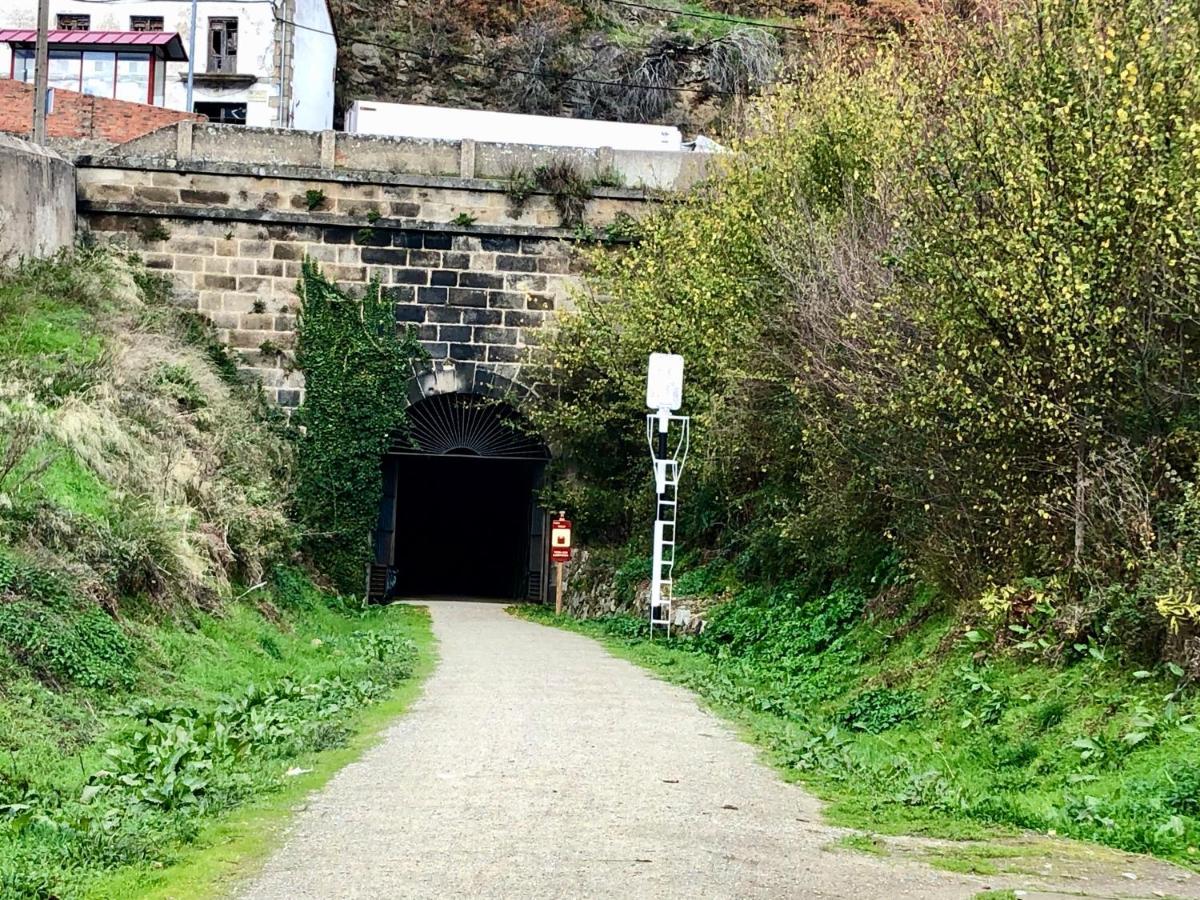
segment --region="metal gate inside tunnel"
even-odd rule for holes
[[[375,537],[375,561],[368,580],[371,599],[431,596],[447,596],[542,600],[546,590],[546,515],[536,499],[549,453],[518,412],[506,403],[472,394],[448,393],[428,397],[409,407],[405,432],[396,434],[383,463],[384,491]]]

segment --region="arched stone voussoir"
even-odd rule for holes
[[[411,406],[426,398],[449,393],[470,394],[504,402],[515,408],[519,408],[537,394],[534,390],[516,379],[495,370],[485,364],[444,360],[427,361],[415,367],[414,374],[405,387],[407,403]]]

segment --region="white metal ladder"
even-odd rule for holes
[[[654,553],[652,565],[652,581],[651,598],[657,595],[660,599],[659,607],[651,609],[650,621],[651,637],[656,626],[665,627],[668,637],[672,628],[673,569],[675,558],[679,479],[681,464],[673,459],[656,461],[662,467],[661,484],[663,491],[656,498],[656,518],[654,526]]]

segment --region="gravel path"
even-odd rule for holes
[[[687,691],[660,682],[584,637],[512,618],[497,604],[434,601],[430,606],[441,659],[420,700],[387,731],[382,742],[336,776],[301,813],[285,842],[242,896],[262,900],[309,898],[582,897],[728,898],[741,897],[965,898],[984,887],[980,880],[936,871],[918,863],[822,849],[844,832],[818,823],[818,804],[798,787],[782,783],[727,726],[699,707]]]

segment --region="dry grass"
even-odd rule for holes
[[[0,289],[33,293],[25,319],[42,307],[61,309],[65,302],[88,312],[76,327],[100,338],[104,351],[83,361],[60,360],[86,369],[86,375],[62,390],[48,387],[45,378],[19,351],[0,355],[0,421],[23,424],[0,438],[0,461],[10,460],[0,479],[0,540],[39,557],[53,557],[57,568],[77,573],[89,592],[113,606],[124,594],[145,595],[161,606],[183,602],[207,606],[234,581],[254,581],[290,547],[290,531],[285,509],[290,446],[279,430],[266,423],[249,388],[226,381],[184,328],[157,285],[145,279],[136,262],[116,255],[89,253],[48,266],[22,267],[0,275]]]

